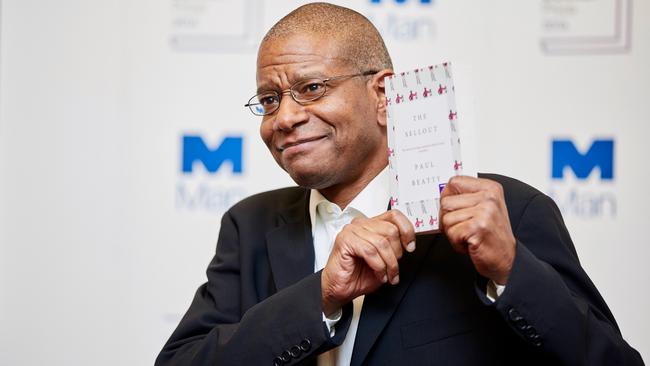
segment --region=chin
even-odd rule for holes
[[[299,186],[311,189],[321,189],[329,187],[336,183],[336,175],[332,173],[330,169],[285,169],[294,181]]]

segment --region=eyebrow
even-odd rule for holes
[[[311,71],[309,72],[303,72],[305,73],[298,72],[294,74],[290,81],[293,86],[295,83],[303,80],[315,78],[324,79],[328,77],[323,72],[317,71]],[[270,85],[274,83],[265,83],[256,89],[256,94],[271,91],[280,91],[281,89]]]

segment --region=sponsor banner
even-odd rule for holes
[[[617,192],[615,182],[615,141],[611,138],[600,138],[591,140],[590,145],[576,144],[575,140],[568,138],[559,138],[551,140],[551,182],[549,186],[548,193],[556,202],[565,217],[585,220],[605,218],[611,219],[616,217],[618,208]]]
[[[2,51],[0,55],[0,137],[5,155],[0,160],[0,239],[4,271],[15,275],[3,283],[4,308],[9,315],[2,327],[11,335],[2,364],[69,365],[95,360],[97,366],[150,364],[179,321],[197,287],[205,280],[205,268],[214,253],[222,214],[240,199],[262,191],[294,184],[273,159],[258,134],[260,120],[243,106],[255,92],[255,53],[265,30],[305,0],[203,0],[72,2],[63,8],[55,2],[36,0],[33,7],[21,2],[2,2]],[[551,195],[561,209],[583,265],[611,307],[627,340],[649,358],[650,338],[647,334],[649,295],[632,289],[645,287],[650,243],[644,234],[650,197],[643,187],[650,178],[643,159],[648,156],[650,71],[648,23],[631,19],[649,19],[650,9],[643,1],[619,0],[456,1],[452,0],[334,0],[369,17],[382,33],[397,69],[406,70],[428,62],[452,61],[463,145],[463,170],[505,174],[524,181]],[[98,340],[72,355],[64,351],[90,330]],[[97,360],[103,346],[117,340],[121,352]],[[24,304],[40,304],[45,295],[50,312],[35,311]],[[24,291],[33,283],[42,283],[46,293]],[[36,343],[44,346],[43,352],[20,352]],[[33,268],[53,268],[51,279]],[[56,331],[34,332],[41,323]],[[89,298],[98,299],[92,307],[84,306]]]
[[[224,135],[217,144],[210,144],[215,139],[206,139],[202,134],[183,134],[181,140],[181,157],[179,177],[176,184],[175,197],[175,206],[179,212],[196,212],[220,215],[235,203],[249,195],[249,192],[245,185],[243,152],[244,135]]]
[[[544,52],[551,55],[574,54],[600,54],[623,53],[628,52],[630,48],[631,36],[632,0],[540,0],[542,12],[542,36],[540,44]]]
[[[227,53],[238,52],[252,52],[256,50],[263,31],[263,11],[265,2],[256,0],[227,1],[223,0],[172,0],[172,7],[171,34],[169,38],[169,43],[173,50],[187,52]]]

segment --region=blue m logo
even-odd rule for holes
[[[202,163],[207,171],[211,173],[217,172],[223,163],[227,161],[232,164],[232,173],[237,174],[242,174],[242,161],[243,139],[241,136],[237,137],[229,136],[224,138],[220,144],[215,148],[211,149],[206,145],[201,136],[184,135],[182,141],[182,173],[190,173],[193,171],[194,163],[198,161]]]
[[[562,179],[564,176],[564,171],[566,167],[570,167],[573,171],[578,179],[586,179],[591,173],[595,167],[599,167],[600,171],[600,178],[604,180],[613,180],[614,141],[610,139],[606,140],[594,140],[592,144],[585,153],[579,152],[571,140],[552,140],[552,179]]]

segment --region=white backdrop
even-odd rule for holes
[[[254,92],[255,49],[265,30],[302,1],[161,0],[3,0],[0,7],[0,365],[146,365],[151,363],[187,307],[213,254],[222,212],[244,195],[293,183],[274,163],[257,135],[258,121],[242,106]],[[645,231],[650,198],[644,185],[650,177],[644,163],[650,149],[645,141],[650,132],[650,3],[642,0],[490,0],[353,0],[336,2],[366,14],[381,29],[398,70],[450,60],[454,65],[465,157],[469,168],[515,176],[554,196],[563,210],[582,263],[614,312],[625,337],[646,359],[650,358],[648,271],[650,241]],[[226,136],[242,139],[242,150],[220,150],[211,159],[243,157],[241,174],[228,161],[211,173],[197,161],[192,172],[182,172],[183,136],[197,136],[213,151]],[[614,150],[582,158],[555,151],[555,159],[572,167],[597,166],[587,177],[578,178],[568,166],[562,179],[552,179],[553,140],[566,140],[583,154],[595,140],[613,141]],[[613,162],[612,178],[601,178],[601,168]]]

